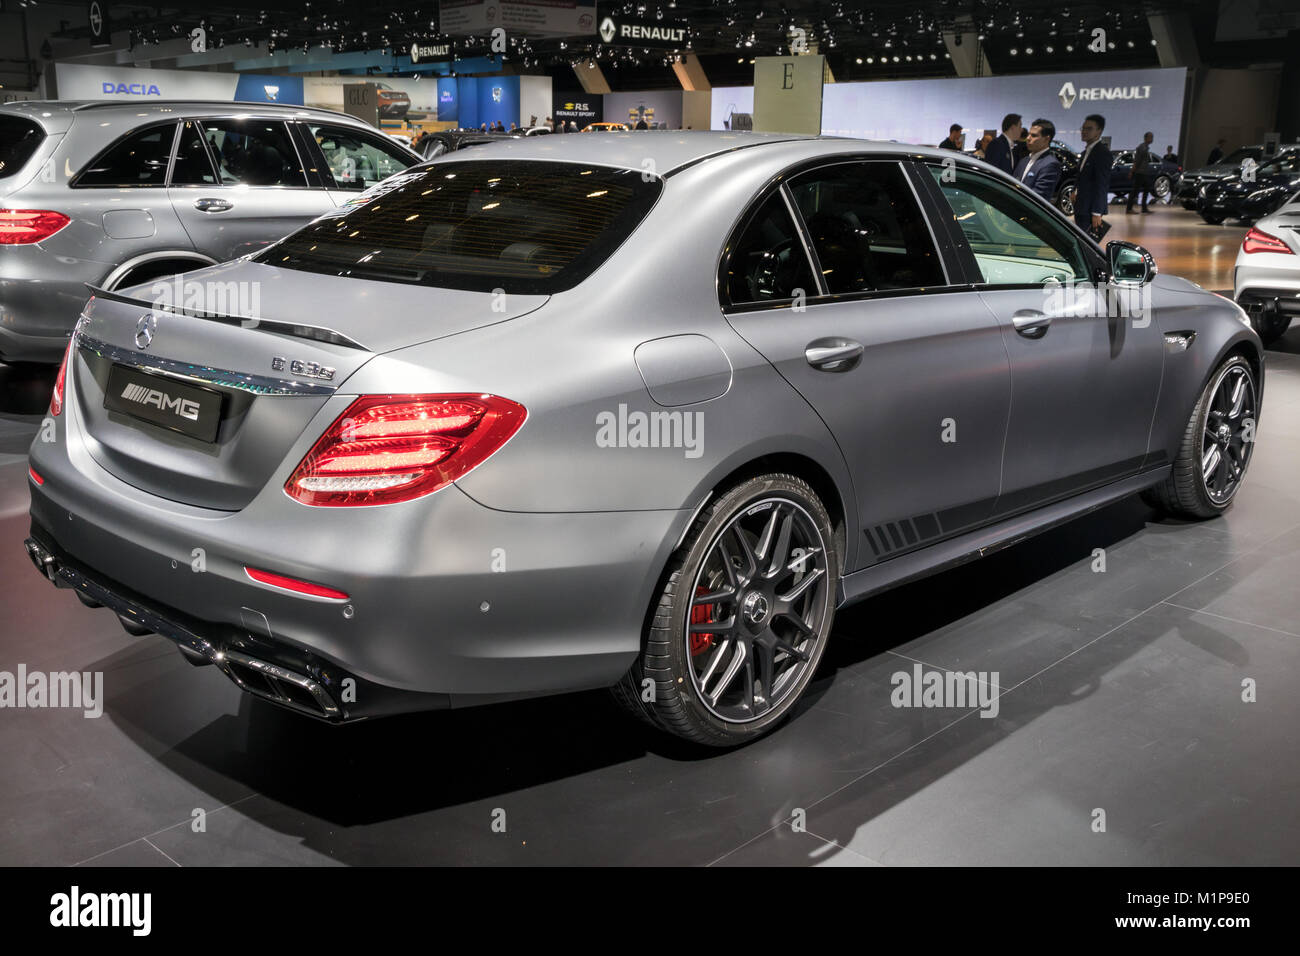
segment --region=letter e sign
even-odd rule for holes
[[[793,89],[793,63],[783,63],[784,70],[783,81],[783,89]]]

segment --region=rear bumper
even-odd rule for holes
[[[454,484],[415,502],[365,508],[309,508],[287,497],[281,487],[293,462],[276,471],[264,490],[239,512],[218,512],[172,502],[126,484],[94,462],[85,447],[75,402],[70,400],[56,422],[55,441],[33,443],[30,461],[44,483],[30,482],[32,539],[70,573],[56,579],[116,609],[105,593],[127,607],[122,614],[208,658],[233,651],[309,676],[333,695],[347,677],[355,679],[356,702],[339,701],[341,719],[450,705],[454,706],[608,686],[622,677],[640,649],[645,616],[660,574],[690,516],[689,511],[526,513],[496,511],[476,503]],[[253,581],[246,566],[325,585],[345,593],[346,599],[311,597]]]
[[[1234,298],[1242,308],[1250,312],[1275,312],[1292,317],[1300,316],[1300,257],[1267,253],[1255,253],[1248,256],[1240,255],[1234,271]]]

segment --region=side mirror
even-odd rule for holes
[[[1159,272],[1153,256],[1149,251],[1137,244],[1121,240],[1113,240],[1107,244],[1106,250],[1110,269],[1110,281],[1118,284],[1141,285],[1151,281]]]

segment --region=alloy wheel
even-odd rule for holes
[[[686,630],[692,684],[703,705],[717,718],[730,723],[746,723],[760,718],[780,707],[797,687],[817,656],[813,649],[826,638],[831,609],[826,544],[813,518],[801,505],[787,498],[773,497],[751,504],[730,519],[712,541],[695,579]]]
[[[1256,420],[1256,395],[1254,382],[1248,367],[1243,364],[1234,364],[1221,371],[1211,388],[1211,399],[1206,413],[1202,439],[1201,473],[1206,492],[1215,504],[1222,505],[1233,497],[1245,472],[1254,444]]]

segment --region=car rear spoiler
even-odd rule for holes
[[[332,344],[364,351],[370,351],[367,347],[348,336],[328,327],[285,322],[276,320],[202,311],[169,304],[160,304],[120,293],[98,288],[87,283],[86,287],[94,297],[160,311],[239,326],[243,328],[256,329]]]

